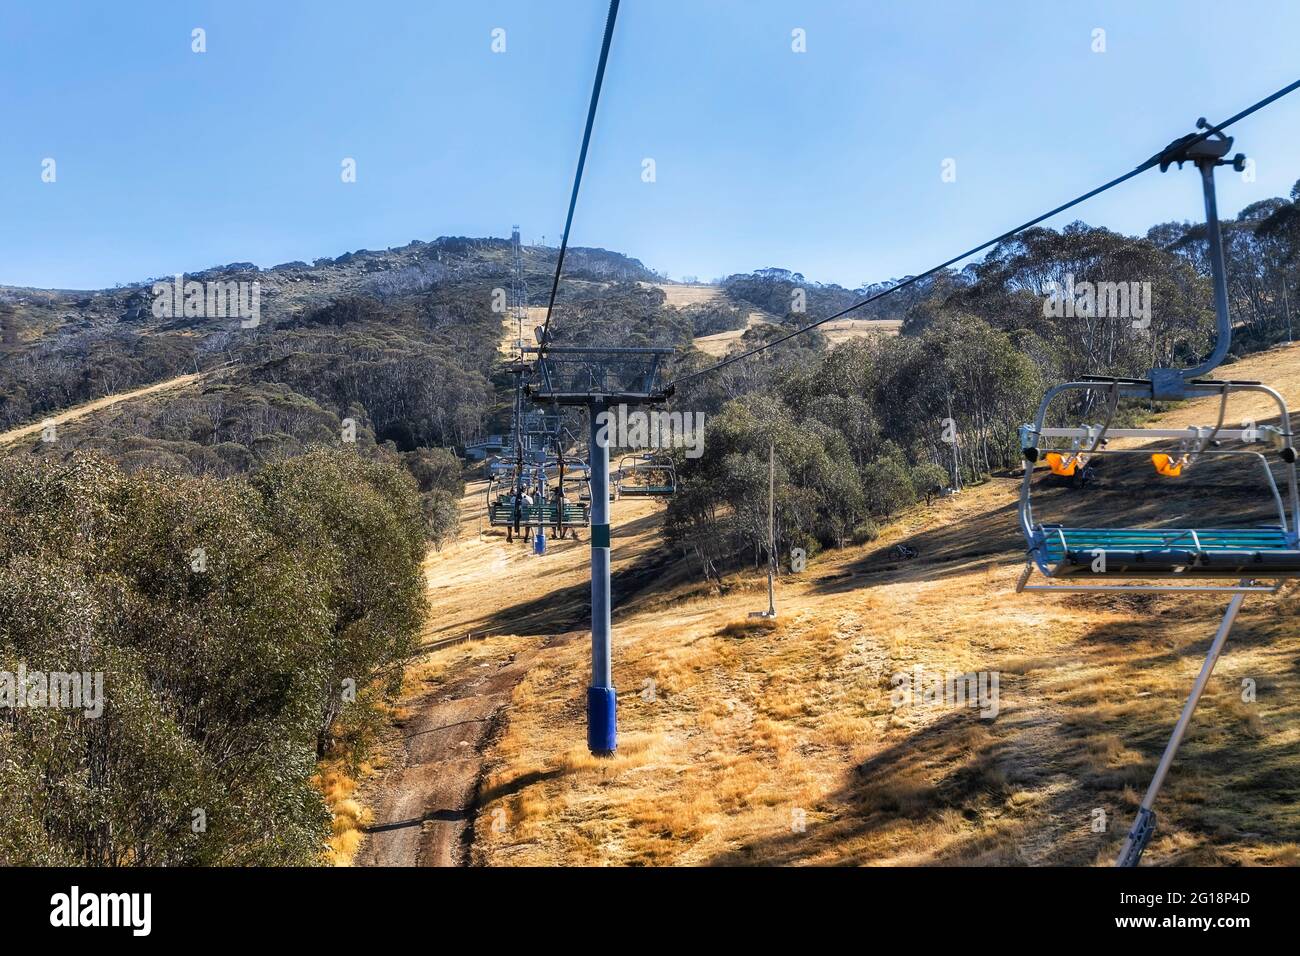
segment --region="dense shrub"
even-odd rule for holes
[[[460,521],[460,501],[465,491],[462,462],[452,450],[444,448],[420,448],[403,455],[404,465],[414,478],[421,493],[421,506],[425,521],[426,532],[431,542],[438,548],[457,533]]]
[[[847,535],[866,504],[842,435],[821,423],[799,423],[788,407],[774,398],[752,395],[728,404],[709,424],[704,441],[705,455],[698,459],[682,459],[677,470],[683,479],[679,492],[670,501],[666,525],[669,537],[698,559],[706,575],[715,573],[733,556],[745,556],[754,567],[765,562],[768,543],[768,496],[769,448],[776,448],[775,504],[778,554],[785,555],[794,545],[812,552]]]
[[[149,470],[131,475],[96,455],[79,455],[64,463],[15,458],[0,461],[0,670],[102,672],[104,707],[99,717],[68,708],[0,709],[0,862],[105,865],[233,865],[316,862],[328,829],[328,814],[309,778],[348,697],[344,680],[355,681],[358,709],[398,677],[422,614],[422,523],[415,484],[400,469],[343,452],[319,452],[268,468],[250,481],[179,477]]]

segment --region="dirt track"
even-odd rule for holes
[[[106,396],[62,412],[50,415],[40,421],[15,428],[0,434],[0,444],[6,444],[39,432],[48,422],[57,425],[72,421],[94,412],[123,402],[150,394],[187,385],[200,379],[205,373],[191,373],[129,391]]]
[[[483,766],[485,749],[496,728],[513,689],[541,649],[511,655],[498,664],[483,663],[453,681],[408,703],[414,716],[402,726],[404,766],[389,776],[374,811],[376,822],[367,827],[368,837],[355,862],[363,866],[457,866],[466,864],[475,800]]]
[[[503,530],[482,527],[485,483],[473,480],[462,499],[460,534],[440,551],[430,553],[426,563],[430,620],[422,637],[427,645],[470,635],[492,635],[486,639],[432,650],[412,667],[414,688],[401,702],[409,716],[395,728],[400,737],[386,746],[390,762],[386,771],[367,786],[361,800],[372,808],[374,822],[366,827],[366,840],[353,861],[360,866],[466,866],[486,752],[495,734],[507,724],[512,691],[534,665],[558,647],[587,637],[588,632],[574,630],[589,612],[589,542],[584,529],[579,540],[548,541],[546,556],[532,555],[530,542],[506,542]],[[611,505],[614,527],[616,589],[654,547],[662,506],[646,499],[624,499]],[[421,669],[432,669],[436,678],[420,680]]]

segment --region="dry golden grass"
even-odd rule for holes
[[[778,580],[776,622],[747,617],[766,604],[764,576],[733,577],[713,592],[677,577],[621,606],[615,625],[615,677],[619,692],[620,753],[608,761],[585,753],[583,704],[590,657],[585,638],[550,647],[514,690],[508,724],[493,744],[475,825],[473,860],[480,864],[694,865],[701,864],[1109,865],[1200,665],[1224,602],[1214,596],[1171,597],[1015,595],[1020,562],[1012,517],[1015,483],[995,480],[900,516],[870,546],[823,553],[804,574]],[[1159,801],[1159,830],[1146,859],[1155,864],[1295,864],[1300,836],[1300,672],[1295,665],[1299,587],[1248,600]],[[918,666],[933,672],[995,671],[1000,676],[1000,712],[986,721],[973,709],[891,701],[891,676]],[[1273,351],[1233,366],[1232,377],[1262,378],[1300,395],[1300,349]],[[582,580],[586,556],[563,554],[549,572],[511,560],[517,588],[527,594]],[[615,559],[629,561],[656,548],[657,527],[650,522],[615,538]],[[491,599],[482,581],[448,587],[443,606]],[[920,549],[915,561],[890,559],[892,545],[905,540]],[[1242,698],[1246,680],[1255,682],[1256,700]],[[1184,423],[1199,414],[1185,406],[1176,417]]]
[[[332,834],[328,840],[328,862],[335,866],[350,866],[364,836],[363,828],[373,820],[371,811],[352,797],[358,782],[337,765],[331,767],[329,762],[323,762],[321,768],[314,781],[321,790],[332,815]],[[363,775],[374,770],[367,765],[362,765]]]
[[[1210,599],[1192,603],[1184,622],[1150,635],[1123,613],[1070,609],[1051,599],[1007,607],[1014,566],[1001,574],[991,594],[982,568],[946,582],[877,583],[870,593],[817,594],[815,586],[783,582],[781,629],[738,639],[748,596],[717,599],[713,613],[684,620],[630,617],[618,626],[621,750],[613,761],[591,759],[581,744],[585,644],[566,645],[518,685],[508,728],[496,747],[476,833],[475,861],[501,864],[894,863],[1032,864],[1109,862],[1194,674],[1218,608]],[[1279,656],[1258,660],[1269,643],[1254,641],[1224,657],[1222,682],[1203,704],[1161,807],[1163,839],[1151,846],[1151,859],[1172,862],[1282,862],[1271,846],[1295,844],[1296,815],[1285,812],[1256,817],[1261,801],[1240,802],[1231,792],[1251,773],[1297,774],[1294,736],[1279,740],[1282,711],[1295,718],[1295,674]],[[888,676],[915,663],[941,670],[999,670],[1003,712],[984,722],[970,711],[890,706]],[[1270,671],[1270,707],[1241,703],[1232,691],[1240,669],[1262,674]],[[1243,620],[1243,632],[1274,612],[1263,602]],[[1091,833],[1092,811],[1100,806],[1111,822],[1103,834]],[[935,603],[948,609],[939,625],[918,628]]]
[[[665,293],[665,304],[678,308],[709,303],[720,299],[723,293],[720,286],[696,283],[692,284],[676,283],[649,283],[641,282],[642,286],[658,288]]]
[[[775,620],[768,618],[752,618],[747,616],[732,621],[723,626],[718,633],[719,636],[726,637],[741,638],[755,636],[761,636],[780,630],[780,624]]]

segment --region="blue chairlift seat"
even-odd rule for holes
[[[675,494],[675,487],[671,485],[650,485],[622,484],[619,491],[623,496],[634,497],[640,496],[647,497],[666,497]]]
[[[1058,525],[1040,525],[1035,529],[1032,552],[1039,560],[1040,568],[1051,578],[1082,573],[1129,577],[1172,574],[1219,577],[1241,575],[1300,576],[1300,550],[1295,537],[1275,527],[1192,529],[1154,528],[1071,528]],[[1104,555],[1104,562],[1097,561],[1098,555]]]
[[[676,492],[676,470],[671,460],[649,455],[629,455],[620,460],[615,476],[615,485],[618,497],[672,497]],[[643,480],[637,482],[638,477]]]

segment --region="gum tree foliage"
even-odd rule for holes
[[[1223,224],[1230,307],[1235,325],[1233,354],[1240,354],[1294,338],[1297,321],[1297,289],[1300,285],[1300,180],[1291,190],[1289,200],[1280,197],[1263,200],[1245,207],[1235,219],[1224,220]],[[1198,275],[1210,275],[1205,227],[1202,223],[1170,222],[1152,227],[1147,238],[1188,262]]]
[[[492,290],[508,280],[507,241],[450,238],[383,252],[357,251],[310,266],[294,262],[266,271],[242,262],[186,275],[192,281],[261,281],[261,323],[249,329],[227,317],[159,318],[152,314],[150,284],[86,294],[0,289],[7,309],[0,332],[0,428],[30,422],[49,410],[230,361],[270,384],[288,384],[336,414],[360,404],[382,435],[404,447],[463,444],[466,436],[475,437],[486,401],[480,393],[497,359],[502,316],[492,311]],[[572,250],[572,260],[595,273],[650,276],[643,266],[601,250]],[[333,396],[334,377],[353,356],[372,366]],[[300,377],[289,383],[276,364],[287,357],[333,355],[333,361],[288,362]],[[383,277],[413,269],[428,271],[428,282],[384,284]],[[528,260],[554,259],[554,251],[529,252]]]
[[[560,346],[592,344],[631,347],[688,345],[693,335],[692,318],[683,311],[665,306],[666,295],[661,289],[636,282],[617,282],[607,286],[578,283],[567,289],[552,315],[550,344]]]
[[[726,302],[716,301],[683,307],[679,311],[690,322],[693,336],[702,336],[740,329],[746,326],[748,315],[746,310],[734,306]]]
[[[728,296],[736,301],[747,303],[783,320],[797,321],[836,312],[857,300],[856,291],[832,284],[827,285],[809,281],[802,274],[782,269],[768,268],[745,274],[735,274],[724,279],[722,285]],[[795,289],[803,289],[806,314],[792,313]]]
[[[756,567],[768,558],[768,446],[775,445],[777,463],[775,500],[778,555],[796,546],[814,550],[847,532],[856,516],[862,513],[864,502],[842,435],[817,421],[801,425],[780,399],[755,394],[728,404],[707,426],[704,457],[680,461],[681,491],[670,500],[667,521],[668,537],[699,560],[706,575],[716,575],[728,560],[743,554]]]
[[[797,326],[837,313],[856,303],[897,284],[899,279],[867,284],[855,289],[848,289],[836,284],[810,281],[799,273],[777,268],[768,268],[745,274],[734,274],[722,280],[723,289],[733,301],[749,304],[776,317],[786,324]],[[871,320],[902,319],[909,309],[933,295],[941,285],[964,281],[949,274],[942,274],[918,282],[893,294],[861,307],[845,317]],[[803,290],[804,313],[792,312],[795,290]]]
[[[980,315],[996,328],[1035,336],[1037,344],[1021,338],[1022,348],[1033,350],[1052,380],[1076,379],[1085,374],[1144,375],[1151,367],[1193,363],[1208,354],[1214,327],[1210,283],[1184,259],[1146,239],[1130,237],[1075,222],[1060,231],[1035,228],[995,247],[983,261],[971,268],[977,282],[948,301],[950,307]],[[1134,317],[1097,314],[1049,317],[1044,314],[1044,301],[1052,282],[1063,288],[1072,277],[1076,288],[1081,282],[1150,283],[1151,313],[1148,328],[1134,328]]]
[[[771,390],[771,382],[792,369],[818,365],[828,349],[828,340],[817,331],[813,330],[767,351],[692,381],[683,393],[681,406],[708,414],[717,414],[728,401],[759,391]],[[755,348],[788,331],[772,324],[760,324],[745,331],[728,354],[734,354]],[[718,360],[699,351],[689,351],[682,355],[677,364],[676,375],[707,368]]]
[[[912,468],[909,476],[914,490],[919,499],[924,499],[928,505],[932,503],[935,497],[951,484],[951,476],[948,470],[934,462],[922,462]]]
[[[416,489],[404,471],[343,452],[320,452],[271,467],[249,481],[183,477],[147,471],[132,475],[94,454],[66,461],[0,460],[0,670],[102,671],[105,703],[101,717],[63,708],[0,709],[0,862],[90,865],[240,865],[317,862],[330,818],[311,779],[322,744],[340,722],[340,675],[357,679],[356,720],[378,690],[391,686],[414,639],[422,608],[420,563],[422,528]]]
[[[920,499],[930,499],[951,483],[952,444],[945,437],[956,435],[959,467],[966,481],[1016,462],[1016,429],[1035,402],[1042,383],[1033,362],[1015,346],[1015,338],[970,315],[951,312],[913,336],[872,336],[847,342],[824,353],[804,353],[802,361],[760,361],[750,389],[721,405],[706,433],[703,458],[681,463],[681,490],[669,505],[669,534],[714,575],[733,563],[759,561],[766,537],[766,443],[775,436],[781,485],[778,494],[780,554],[797,545],[811,551],[856,537],[868,538],[875,521],[888,519]],[[718,383],[705,378],[705,400],[716,399]],[[692,388],[679,398],[687,408],[702,394]]]
[[[317,756],[325,755],[331,731],[345,704],[345,681],[357,688],[381,678],[391,693],[398,691],[403,662],[414,648],[414,639],[424,614],[424,582],[421,570],[425,545],[424,519],[416,487],[410,476],[390,466],[348,454],[320,450],[267,467],[252,476],[252,486],[261,493],[269,527],[307,561],[317,577],[330,614],[329,638],[324,648],[326,672],[320,686],[321,713],[317,731]]]
[[[1031,411],[1042,390],[1042,378],[1036,365],[1016,346],[1016,338],[997,330],[976,316],[952,312],[917,336],[885,339],[878,361],[883,374],[874,388],[873,403],[882,422],[882,434],[910,453],[913,463],[927,462],[949,466],[952,458],[952,444],[946,438],[955,436],[959,458],[967,480],[1018,464],[1017,428]]]
[[[998,331],[977,317],[958,313],[947,315],[915,336],[874,336],[847,342],[833,349],[821,363],[786,374],[780,386],[790,406],[835,427],[844,435],[857,469],[865,469],[888,448],[890,456],[902,455],[910,469],[930,465],[949,467],[953,448],[946,438],[955,434],[969,478],[1016,463],[1016,429],[1037,398],[1042,381],[1033,363],[1016,346],[1014,337]],[[934,469],[928,469],[916,482],[919,495],[933,486]],[[952,429],[944,423],[951,416]]]
[[[125,402],[97,414],[92,420],[69,423],[59,430],[59,442],[54,450],[33,438],[27,445],[36,454],[95,450],[119,463],[130,472],[150,467],[182,474],[230,477],[246,473],[261,465],[307,451],[310,446],[339,443],[341,429],[339,417],[309,399],[282,386],[216,381],[199,390],[182,390],[139,401]],[[359,427],[357,444],[364,444],[369,432]]]
[[[430,449],[420,448],[403,456],[405,466],[414,478],[421,493],[421,504],[430,538],[437,546],[454,535],[459,526],[460,514],[460,502],[465,490],[461,461],[450,449]]]
[[[343,298],[304,315],[290,327],[246,344],[237,353],[250,378],[287,387],[344,416],[358,406],[372,423],[379,441],[392,440],[403,452],[421,446],[464,445],[478,434],[491,401],[488,383],[501,333],[500,316],[489,312],[490,290],[466,291],[458,307],[451,307],[436,293],[417,306],[408,303],[391,305],[360,297]]]
[[[0,430],[31,422],[51,410],[62,409],[116,392],[163,380],[193,369],[193,339],[179,334],[142,335],[135,329],[114,326],[87,328],[71,326],[52,332],[27,345],[13,339],[0,353]],[[20,320],[16,309],[6,319],[6,328]]]
[[[340,446],[341,418],[283,385],[216,382],[198,391],[180,391],[148,400],[122,403],[88,421],[73,422],[60,429],[58,445],[45,445],[35,435],[16,448],[40,456],[58,455],[66,459],[79,452],[96,451],[130,472],[149,470],[223,478],[239,476],[321,447]],[[358,425],[352,450],[361,457],[387,459],[406,464],[419,485],[428,538],[437,547],[457,531],[459,520],[459,500],[464,493],[460,461],[451,449],[419,448],[399,456],[387,445],[378,445],[360,410],[354,410]]]

